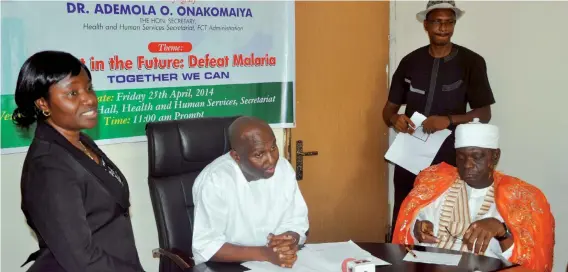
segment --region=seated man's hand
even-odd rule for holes
[[[289,231],[278,235],[269,234],[268,239],[268,247],[275,248],[279,252],[287,254],[294,254],[298,249],[298,245],[300,237],[297,233]]]
[[[417,240],[421,243],[425,243],[434,244],[439,242],[438,238],[434,236],[434,235],[433,231],[434,227],[432,222],[426,220],[420,221],[417,220],[414,227],[414,235]]]
[[[495,237],[502,236],[504,235],[506,231],[504,227],[502,222],[495,218],[484,218],[486,219],[479,220],[471,224],[465,233],[463,239],[463,243],[467,244],[468,250],[472,251],[476,254],[483,254],[487,248],[491,239]]]
[[[281,261],[284,262],[284,267],[291,267],[297,259],[297,255],[299,239],[300,238],[298,234],[294,232],[287,232],[277,235],[269,234],[268,239],[268,243],[267,247],[278,255]]]
[[[297,259],[297,255],[295,253],[290,255],[287,255],[279,252],[274,248],[269,247],[267,246],[264,250],[264,255],[266,260],[271,263],[281,267],[287,268],[291,268]]]

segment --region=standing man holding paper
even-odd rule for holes
[[[441,130],[449,129],[453,132],[457,125],[470,122],[475,118],[479,118],[481,122],[488,122],[491,118],[491,105],[495,103],[494,97],[488,80],[486,64],[484,58],[478,54],[462,46],[452,43],[451,40],[457,20],[466,12],[456,7],[455,1],[429,1],[425,10],[417,13],[416,17],[422,24],[429,37],[430,44],[417,49],[403,58],[393,76],[387,102],[383,110],[383,118],[386,124],[393,127],[398,133],[412,133],[417,129],[421,129],[427,133],[434,133]],[[394,227],[401,203],[412,189],[416,175],[397,165],[394,174],[395,200],[393,211],[392,226]],[[455,140],[453,133],[444,142],[433,161],[432,165],[444,162],[456,166],[456,151],[452,144]],[[415,111],[422,114],[428,118],[417,128],[410,118]],[[402,104],[407,105],[404,114],[397,114]],[[467,112],[468,103],[472,110]]]

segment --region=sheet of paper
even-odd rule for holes
[[[454,266],[458,265],[460,261],[462,256],[453,254],[439,253],[419,251],[411,251],[417,255],[415,257],[409,253],[404,257],[403,261],[412,262],[424,263],[444,265]]]
[[[386,159],[396,164],[417,175],[422,170],[430,166],[433,160],[445,139],[451,134],[450,130],[446,129],[430,134],[425,134],[421,126],[426,117],[418,112],[415,112],[411,118],[412,122],[416,125],[416,129],[413,134],[403,133],[398,133],[395,139],[385,155]]]
[[[287,272],[319,272],[317,264],[326,261],[321,259],[318,254],[304,248],[298,251],[298,258],[292,268],[283,268],[275,265],[269,262],[246,262],[241,265],[245,266],[253,271],[276,272],[280,272],[278,271]]]
[[[241,264],[255,272],[257,271],[274,272],[334,272],[341,271],[341,266],[344,260],[348,258],[363,259],[367,259],[376,265],[389,265],[391,264],[373,256],[368,252],[362,249],[352,241],[347,242],[315,244],[308,244],[298,252],[298,258],[293,268],[282,268],[267,262],[246,262]]]
[[[329,248],[337,247],[348,246],[350,241],[345,241],[347,242],[339,242],[327,243],[307,244],[304,247],[314,251],[322,251]]]

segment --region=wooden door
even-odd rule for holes
[[[389,19],[389,2],[378,1],[362,2],[309,2],[297,1],[296,6],[296,47],[297,127],[286,132],[291,153],[292,165],[296,167],[296,140],[303,140],[304,151],[319,151],[318,156],[303,157],[303,179],[298,182],[309,208],[310,230],[308,242],[339,241],[346,240],[376,242],[384,241],[386,228],[389,220],[387,165],[383,158],[388,146],[388,131],[382,120],[381,112],[387,97],[387,79]]]

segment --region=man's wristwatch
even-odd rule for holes
[[[503,222],[502,224],[505,230],[504,235],[502,236],[496,236],[495,239],[500,242],[504,240],[505,240],[510,237],[510,233],[505,223]]]

